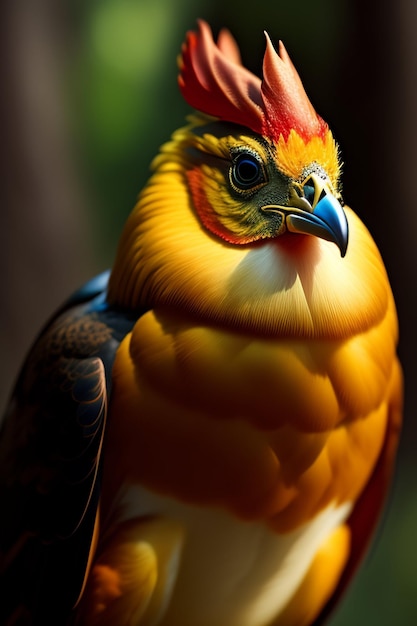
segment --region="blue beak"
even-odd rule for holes
[[[300,211],[292,212],[290,208],[286,217],[286,223],[288,230],[292,232],[313,235],[332,242],[338,246],[342,257],[345,256],[348,244],[348,224],[346,215],[340,203],[332,194],[328,193],[319,200],[311,213],[307,211]]]

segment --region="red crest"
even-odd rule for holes
[[[292,128],[306,141],[315,136],[323,137],[328,129],[327,125],[315,111],[306,94],[298,74],[281,41],[277,54],[266,32],[267,43],[263,63],[263,79],[261,80],[242,65],[238,47],[232,35],[226,29],[220,32],[217,43],[213,39],[210,27],[205,21],[198,20],[198,32],[189,32],[182,48],[182,57],[180,64],[179,85],[185,100],[195,109],[223,120],[246,126],[256,132],[267,136],[276,142],[281,134],[286,141]]]

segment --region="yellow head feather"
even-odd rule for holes
[[[350,231],[350,244],[345,260],[341,258],[335,245],[322,239],[289,235],[246,246],[229,245],[211,234],[200,221],[189,190],[187,173],[195,164],[196,148],[200,162],[206,153],[208,164],[210,154],[222,155],[228,142],[238,140],[230,132],[220,142],[213,134],[201,132],[202,118],[174,134],[170,142],[164,145],[153,163],[154,173],[141,195],[125,227],[110,283],[109,301],[135,309],[167,306],[210,324],[216,323],[269,336],[343,337],[366,330],[383,318],[388,305],[389,291],[387,277],[378,251],[367,230],[354,213],[347,209]],[[294,156],[299,148],[299,139],[292,133],[287,143],[279,144],[277,150],[282,168],[286,164],[288,173],[299,174],[302,163]],[[315,140],[302,145],[316,161],[324,154],[334,165],[335,143],[329,134],[321,152]],[[336,186],[338,170],[335,165],[331,175]],[[208,185],[217,185],[214,177]],[[251,141],[246,136],[239,141]]]

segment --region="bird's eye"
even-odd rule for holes
[[[250,153],[242,152],[235,157],[230,172],[230,177],[233,187],[239,190],[248,190],[258,185],[264,181],[264,173],[262,165],[259,159]]]

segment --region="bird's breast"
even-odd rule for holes
[[[176,624],[183,626],[213,626],[262,626],[272,623],[287,626],[300,623],[293,615],[297,613],[291,603],[295,593],[308,572],[317,554],[344,523],[352,507],[348,504],[326,507],[315,519],[284,535],[278,535],[258,522],[242,522],[226,512],[212,508],[208,510],[158,495],[140,487],[131,485],[125,490],[122,505],[125,517],[132,519],[167,520],[181,529],[181,538],[176,556],[168,565],[170,579],[175,581],[172,592],[168,591],[165,603],[165,611],[158,624],[165,626]],[[334,584],[332,578],[339,565],[344,563],[346,556],[343,541],[337,544],[337,558],[326,569],[325,579]],[[322,583],[317,594],[325,594],[326,584]],[[312,602],[307,597],[306,606]]]
[[[347,341],[298,341],[287,339],[268,340],[206,327],[161,311],[150,311],[142,317],[121,345],[114,366],[113,396],[110,413],[108,457],[116,483],[118,476],[167,496],[198,506],[221,508],[244,520],[261,520],[276,532],[290,532],[311,519],[331,503],[354,502],[369,477],[383,445],[388,413],[387,401],[394,357],[394,339],[390,342],[386,329],[387,317],[377,328]],[[379,339],[386,332],[385,354],[371,348]]]

